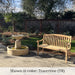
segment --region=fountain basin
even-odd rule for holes
[[[20,34],[18,35],[12,35],[12,38],[18,40],[22,39],[22,38],[25,36]]]
[[[22,44],[21,48],[17,49],[12,45],[8,46],[7,47],[7,54],[12,55],[27,55],[29,53],[29,49],[28,46],[23,46]]]

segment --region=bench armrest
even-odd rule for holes
[[[37,40],[37,43],[43,41],[43,39],[39,40]]]
[[[39,40],[37,40],[37,46],[39,46],[39,42],[43,41],[43,39]]]
[[[67,43],[66,46],[67,50],[69,46],[71,49],[71,43]]]

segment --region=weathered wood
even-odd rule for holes
[[[57,51],[65,52],[65,62],[67,62],[68,51],[71,50],[71,36],[64,35],[60,34],[44,34],[43,37],[43,39],[39,41],[37,42],[37,54],[39,54],[39,48],[48,49],[54,50]],[[41,45],[39,45],[39,42],[42,41],[43,41]]]

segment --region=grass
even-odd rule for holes
[[[37,48],[37,44],[36,41],[42,39],[39,37],[29,37],[31,38],[26,38],[22,40],[22,45],[26,45],[31,49],[36,49]],[[75,52],[75,40],[72,40],[71,46],[72,44],[71,51],[71,52]]]
[[[75,52],[75,40],[72,40],[71,47],[71,52]]]

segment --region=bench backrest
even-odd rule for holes
[[[44,44],[52,45],[57,46],[66,47],[67,43],[71,43],[71,37],[71,36],[64,35],[60,34],[44,34],[43,37],[44,40],[43,41]],[[69,48],[71,48],[71,44],[70,44]]]

